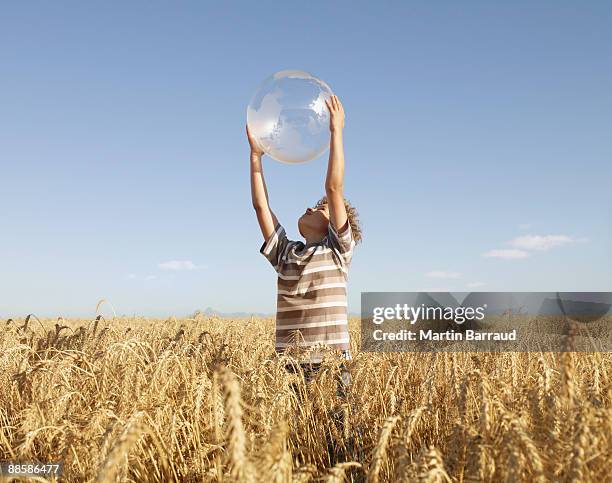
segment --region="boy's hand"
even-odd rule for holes
[[[247,136],[250,146],[251,150],[251,154],[253,154],[259,156],[263,156],[264,152],[262,148],[260,147],[255,139],[251,134],[247,123],[246,128]]]
[[[342,105],[340,101],[336,95],[332,95],[330,99],[325,101],[330,113],[330,132],[341,131],[344,127],[345,113]]]

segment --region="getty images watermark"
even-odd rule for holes
[[[555,352],[570,351],[593,352],[609,352],[612,347],[612,292],[363,292],[361,302],[361,347],[362,351],[401,352],[450,352],[467,351],[485,352],[534,351]]]

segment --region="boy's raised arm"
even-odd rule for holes
[[[246,126],[247,135],[251,149],[250,158],[250,173],[252,201],[264,240],[268,240],[273,233],[278,222],[277,218],[271,210],[269,206],[267,189],[263,173],[262,162],[262,157],[264,153],[250,133],[248,126]]]
[[[344,202],[343,188],[344,170],[343,132],[345,115],[343,107],[337,96],[333,95],[326,103],[330,113],[330,129],[331,133],[330,150],[325,188],[329,207],[330,221],[337,232],[341,231],[344,227],[348,219]]]

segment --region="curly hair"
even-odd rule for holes
[[[362,239],[362,233],[357,210],[350,203],[345,197],[344,202],[347,215],[353,236],[356,244],[360,243]],[[315,209],[316,208],[328,205],[327,195],[320,198],[315,205]]]

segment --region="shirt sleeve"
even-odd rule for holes
[[[328,225],[328,236],[331,247],[340,253],[347,265],[351,262],[353,251],[355,244],[348,218],[344,226],[338,231],[333,227],[331,221]]]
[[[287,237],[284,227],[279,223],[277,223],[274,231],[267,240],[265,240],[260,249],[260,253],[270,262],[278,273],[282,261],[282,257],[290,242]]]

